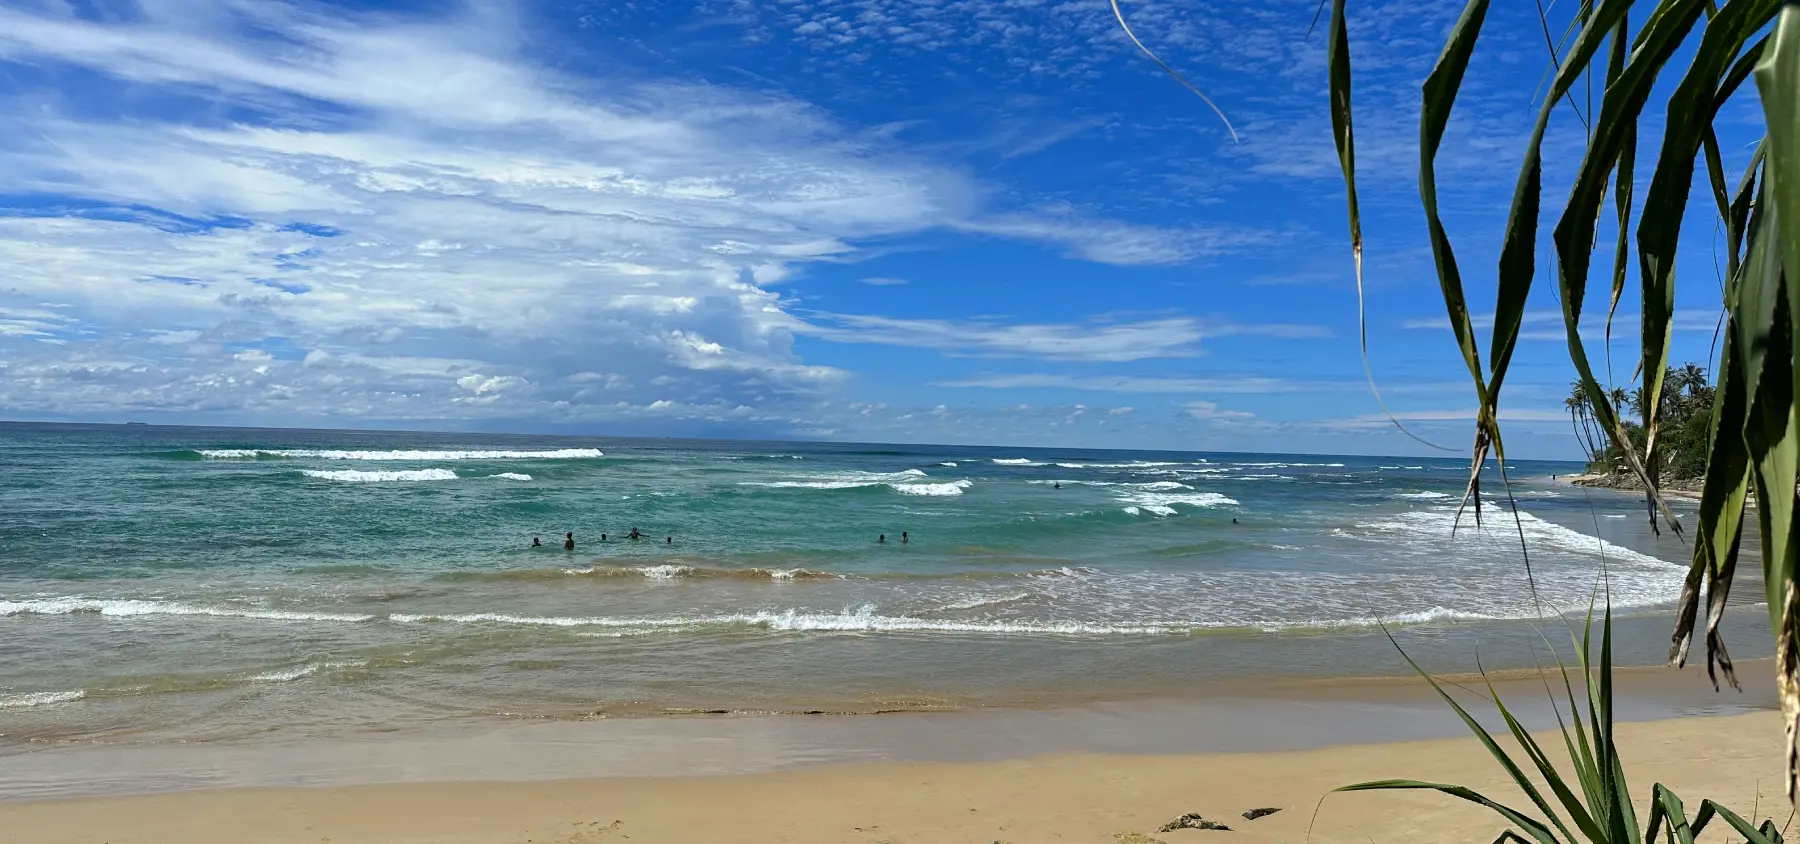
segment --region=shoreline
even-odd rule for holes
[[[143,796],[0,803],[0,824],[22,840],[51,844],[82,842],[224,844],[235,841],[446,844],[740,841],[803,844],[943,844],[996,841],[1006,844],[1053,840],[1179,844],[1211,833],[1157,829],[1188,811],[1228,823],[1240,839],[1288,842],[1306,834],[1321,842],[1467,840],[1503,829],[1500,819],[1477,806],[1428,792],[1325,795],[1333,787],[1370,779],[1408,777],[1466,784],[1508,803],[1518,795],[1480,745],[1465,733],[1449,739],[1342,745],[1302,750],[1200,754],[1056,753],[993,761],[840,764],[777,772],[714,776],[576,778],[545,781],[430,782],[319,788],[230,788]],[[1780,714],[1765,711],[1619,724],[1618,734],[1629,778],[1642,803],[1654,782],[1667,783],[1692,805],[1714,798],[1744,814],[1782,815]],[[1264,806],[1281,812],[1249,822],[1240,813]],[[1561,747],[1552,732],[1545,747]]]
[[[1601,489],[1624,493],[1642,493],[1645,489],[1635,476],[1623,473],[1602,474],[1585,472],[1580,474],[1553,476],[1551,482],[1592,489]],[[1660,487],[1658,492],[1670,498],[1698,502],[1701,497],[1701,490],[1697,487],[1687,488],[1704,480],[1702,479],[1686,479],[1669,482],[1674,485]]]
[[[5,756],[0,766],[0,806],[26,801],[245,788],[360,787],[429,782],[493,782],[760,775],[830,766],[874,764],[998,764],[1010,760],[1076,754],[1144,755],[1291,752],[1377,742],[1419,741],[1459,736],[1465,728],[1416,676],[1222,683],[1200,697],[1155,697],[1073,706],[900,712],[879,717],[755,715],[493,722],[461,719],[419,727],[371,729],[335,736],[279,736],[232,741],[51,745]],[[1617,719],[1625,723],[1689,717],[1733,717],[1777,707],[1768,659],[1739,663],[1743,692],[1713,691],[1702,668],[1616,668]],[[1556,719],[1536,671],[1497,672],[1490,678],[1516,717],[1533,729],[1555,727]],[[1468,690],[1485,688],[1477,675],[1439,677],[1478,717],[1492,709]]]

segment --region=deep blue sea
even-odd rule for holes
[[[1404,673],[1380,623],[1429,664],[1447,667],[1531,666],[1542,612],[1585,608],[1604,562],[1628,661],[1660,658],[1688,550],[1676,540],[1648,534],[1637,498],[1552,482],[1575,465],[1520,461],[1509,466],[1520,520],[1490,506],[1451,535],[1468,466],[1459,459],[1388,458],[113,426],[0,424],[0,753],[40,742],[199,740],[338,730],[401,729],[459,719],[612,717],[710,712],[863,712],[902,708],[1027,705],[1163,694],[1245,678]],[[1529,550],[1538,599],[1528,590],[1520,536]]]

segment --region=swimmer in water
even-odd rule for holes
[[[600,538],[602,542],[607,541],[608,537],[606,533],[603,533]]]
[[[878,544],[885,544],[885,534],[881,534],[878,538]]]
[[[1053,488],[1056,489],[1060,490],[1061,488],[1060,482],[1056,482]]]
[[[569,551],[573,551],[575,548],[575,543],[571,532],[565,534],[564,550]]]
[[[534,536],[530,547],[541,547],[541,542],[539,537]]]
[[[908,532],[904,531],[902,533],[902,544],[909,544],[909,536]]]
[[[634,541],[639,540],[643,537],[642,536],[638,529],[634,527],[629,534],[629,538]]]
[[[1234,517],[1232,520],[1233,525],[1234,524],[1239,524],[1238,519]]]
[[[666,539],[666,544],[672,546],[672,536],[668,536]]]

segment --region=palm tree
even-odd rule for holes
[[[1593,429],[1593,418],[1589,397],[1579,381],[1571,383],[1571,394],[1564,399],[1565,408],[1570,412],[1572,424],[1589,463],[1599,462],[1603,455]]]

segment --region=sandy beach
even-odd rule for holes
[[[1158,755],[1058,755],[998,762],[853,765],[726,777],[622,778],[525,783],[419,783],[312,789],[227,789],[150,796],[0,804],[0,826],[16,841],[219,844],[256,841],[302,844],[425,844],[595,844],[614,841],[945,844],[1054,841],[1099,842],[1199,841],[1228,833],[1186,830],[1161,834],[1158,827],[1191,811],[1230,824],[1232,841],[1296,841],[1305,835],[1319,801],[1332,787],[1362,780],[1399,776],[1462,783],[1514,798],[1495,765],[1471,738],[1252,754]],[[1745,815],[1788,815],[1780,790],[1779,717],[1772,712],[1622,724],[1618,733],[1635,789],[1646,795],[1655,781],[1671,785],[1695,808],[1702,797],[1720,800]],[[1331,795],[1319,809],[1311,838],[1320,842],[1489,840],[1502,826],[1478,807],[1433,793]],[[1281,808],[1272,816],[1246,822],[1240,813],[1258,807]]]

